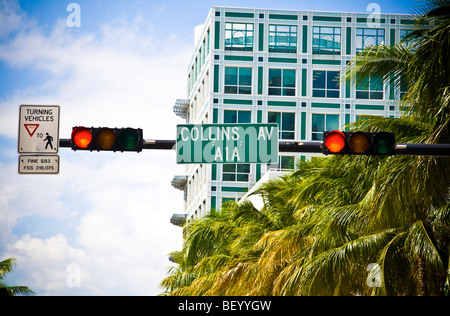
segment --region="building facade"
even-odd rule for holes
[[[380,44],[395,45],[414,28],[410,16],[394,14],[383,14],[376,16],[360,13],[348,13],[212,7],[205,23],[199,30],[195,50],[188,68],[187,97],[176,101],[174,112],[189,124],[240,123],[279,123],[279,140],[320,141],[325,130],[344,130],[346,125],[356,120],[359,115],[372,115],[397,118],[400,114],[398,104],[402,92],[392,84],[384,84],[376,78],[370,78],[366,84],[357,86],[351,82],[342,82],[340,78],[348,62],[367,46]],[[185,192],[185,203],[183,212],[172,217],[172,223],[179,226],[187,220],[203,217],[212,209],[217,209],[225,202],[230,200],[239,201],[269,170],[293,170],[300,162],[309,158],[310,154],[281,153],[278,164],[217,164],[187,165],[185,175],[175,176],[172,183],[174,187]]]

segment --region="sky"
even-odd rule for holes
[[[176,139],[176,125],[186,123],[172,112],[176,99],[187,97],[187,67],[194,48],[194,28],[205,21],[211,6],[330,11],[365,12],[372,1],[336,0],[313,1],[299,0],[227,0],[220,1],[200,0],[81,0],[77,1],[51,0],[0,0],[0,261],[12,257],[16,258],[18,264],[5,281],[10,285],[25,285],[41,296],[101,296],[124,295],[154,296],[163,292],[159,285],[172,265],[167,256],[182,247],[182,229],[169,223],[172,214],[183,212],[183,193],[171,187],[172,176],[184,174],[184,167],[177,165],[175,151],[161,151],[145,150],[141,153],[106,153],[74,152],[66,148],[60,148],[60,175],[19,175],[17,145],[19,106],[23,104],[60,105],[60,138],[69,138],[73,126],[142,127],[145,139]],[[382,13],[411,14],[416,4],[413,0],[377,1]],[[70,3],[76,3],[80,9],[79,19],[72,19],[73,10],[67,10]]]

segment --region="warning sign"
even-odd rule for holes
[[[58,153],[59,147],[59,123],[60,107],[56,105],[54,106],[28,105],[20,105],[19,124],[19,135],[18,150],[19,154],[54,154]]]
[[[32,137],[33,137],[35,132],[36,132],[39,126],[39,124],[24,124],[25,127],[31,138]]]

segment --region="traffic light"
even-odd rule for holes
[[[141,152],[143,148],[143,133],[142,129],[124,128],[98,128],[74,127],[72,131],[71,141],[72,145],[72,150],[106,151],[121,152]]]
[[[323,138],[323,154],[328,155],[393,155],[396,144],[394,133],[382,132],[363,132],[359,131],[355,132],[350,132],[332,131],[330,132],[325,132]]]

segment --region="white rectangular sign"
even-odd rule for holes
[[[30,105],[20,105],[19,124],[18,153],[21,154],[57,154],[59,149],[59,125],[60,107],[56,105],[54,106]]]
[[[43,175],[46,174],[50,175],[59,173],[59,156],[55,155],[40,155],[36,156],[26,155],[20,155],[19,158],[19,171],[18,169],[19,174],[39,174]]]

